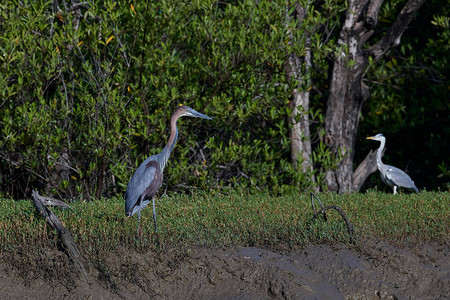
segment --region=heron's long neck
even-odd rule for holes
[[[166,164],[175,145],[177,141],[178,135],[178,130],[176,124],[178,117],[172,116],[171,121],[171,133],[168,141],[162,153],[163,154],[163,158],[161,166],[160,165],[162,171],[163,170]]]
[[[385,141],[383,138],[380,142],[380,146],[377,151],[377,156],[376,158],[378,167],[381,167],[379,166],[383,165],[381,158],[383,149],[384,149],[385,145]]]

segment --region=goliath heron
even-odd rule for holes
[[[163,177],[163,170],[176,143],[178,137],[177,120],[183,116],[197,117],[207,119],[213,119],[203,114],[202,114],[187,106],[181,106],[176,109],[170,120],[171,130],[170,137],[164,149],[158,154],[153,155],[149,157],[140,165],[131,178],[128,184],[125,196],[125,211],[127,216],[131,216],[137,212],[138,214],[138,223],[137,227],[139,231],[139,226],[141,214],[141,210],[149,204],[150,199],[152,200],[153,208],[153,215],[156,233],[158,232],[157,227],[155,204],[155,196],[162,183]]]
[[[374,136],[365,138],[367,139],[379,141],[381,143],[378,149],[377,154],[377,159],[376,157],[378,169],[380,173],[381,178],[384,183],[393,188],[395,195],[397,192],[397,187],[400,187],[414,190],[415,192],[419,192],[412,179],[402,170],[392,166],[383,164],[381,157],[382,152],[385,146],[386,138],[381,133]]]

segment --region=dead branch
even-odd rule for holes
[[[311,201],[313,209],[314,214],[311,220],[311,222],[315,220],[319,215],[323,215],[325,221],[327,221],[326,214],[325,214],[327,210],[333,209],[337,211],[340,215],[346,224],[347,228],[351,241],[353,241],[353,235],[354,231],[353,226],[346,215],[344,211],[338,206],[332,205],[325,207],[323,205],[319,198],[312,193],[311,194]],[[321,207],[322,208],[318,211],[315,210],[314,199],[314,198],[318,201]]]
[[[82,261],[82,259],[77,246],[70,233],[62,224],[55,214],[47,207],[47,205],[60,206],[58,207],[68,208],[69,206],[63,202],[49,197],[44,197],[39,195],[38,191],[33,191],[32,196],[33,202],[38,212],[45,218],[47,222],[53,229],[57,231],[59,238],[60,238],[68,256],[70,257],[74,264],[76,269],[79,271],[85,281],[87,281],[87,273]]]
[[[323,211],[324,207],[321,201],[320,200],[315,194],[311,193],[311,202],[314,213],[316,214],[316,211],[314,202],[314,198],[318,201],[321,207],[321,211],[322,209]],[[324,221],[327,221],[327,217],[326,216],[325,211],[321,214],[323,214]],[[315,218],[314,216],[313,220]]]
[[[88,3],[86,2],[82,2],[84,3],[75,3],[69,8],[67,12],[72,12],[79,9],[83,9],[88,10],[89,8]]]
[[[371,150],[353,173],[353,185],[352,190],[356,191],[360,190],[364,183],[367,179],[372,173],[376,172],[377,168],[376,159],[376,152],[375,150]]]
[[[405,5],[390,28],[388,30],[384,36],[374,45],[368,49],[369,53],[373,56],[376,61],[380,60],[385,54],[388,50],[400,44],[401,37],[409,24],[419,9],[423,4],[426,0],[409,0]]]
[[[45,207],[46,206],[52,206],[59,207],[62,209],[66,209],[71,207],[64,202],[51,197],[43,196],[42,196],[38,194],[38,196]]]

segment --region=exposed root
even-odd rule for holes
[[[328,206],[324,207],[324,206],[318,197],[312,193],[311,194],[311,201],[314,214],[311,220],[312,221],[314,221],[318,216],[323,215],[324,220],[327,221],[326,212],[328,210],[333,209],[337,211],[345,222],[347,227],[348,232],[350,237],[350,240],[353,241],[353,236],[354,230],[352,225],[344,211],[339,206],[333,205]],[[315,206],[314,202],[314,198],[318,201],[321,207],[322,208],[318,211],[317,212]]]

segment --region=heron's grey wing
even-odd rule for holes
[[[417,190],[417,189],[413,181],[410,177],[408,177],[410,176],[400,169],[389,165],[387,165],[386,176],[389,180],[393,182],[396,186]]]
[[[125,197],[126,198],[125,205],[125,211],[127,215],[132,214],[133,209],[136,205],[139,200],[141,195],[143,194],[154,179],[156,173],[156,169],[155,165],[150,162],[154,162],[154,157],[152,156],[148,158],[140,165],[131,178],[128,184]]]

